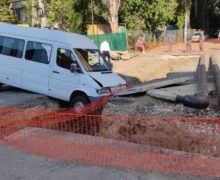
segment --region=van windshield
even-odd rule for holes
[[[109,65],[104,59],[99,51],[100,50],[94,49],[74,49],[76,53],[83,65],[86,71],[91,72],[98,72],[107,71],[111,71],[111,69]]]

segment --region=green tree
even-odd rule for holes
[[[0,22],[16,23],[17,21],[17,20],[13,11],[10,7],[12,1],[10,0],[0,0]]]
[[[191,18],[191,23],[193,28],[201,28],[207,31],[210,29],[208,28],[219,28],[220,26],[220,0],[194,0],[192,1]]]
[[[40,19],[37,13],[37,12],[39,9],[39,4],[38,0],[26,0],[24,5],[26,17],[27,17],[28,23],[32,25],[33,26],[39,25],[40,23]]]
[[[112,32],[118,32],[118,28],[119,12],[121,5],[121,0],[103,0],[101,1],[104,6],[105,6],[107,11],[104,11],[106,12],[102,14],[106,16],[104,16],[109,23],[111,27]]]
[[[190,26],[190,20],[191,4],[191,0],[178,0],[178,7],[176,13],[177,22],[177,26],[181,29],[186,26],[186,28]]]
[[[86,0],[78,0],[80,1],[74,0],[65,0],[67,1],[59,0],[49,0],[47,4],[47,7],[48,11],[46,15],[47,18],[47,22],[49,26],[54,26],[52,25],[57,24],[60,29],[67,31],[75,32],[80,33],[85,33],[86,30],[85,25],[87,21],[88,15],[87,8],[88,10],[88,1]]]
[[[126,23],[128,28],[132,29],[153,30],[156,28],[166,26],[175,20],[176,16],[175,17],[178,4],[176,0],[124,0],[123,3],[122,7],[124,14],[124,20]]]
[[[95,22],[99,22],[104,23],[108,22],[108,11],[107,6],[106,6],[99,0],[92,0],[91,2],[93,2],[94,19]],[[89,7],[91,7],[91,3],[90,3]],[[91,12],[91,9],[90,10]]]

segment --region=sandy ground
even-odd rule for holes
[[[166,43],[162,45],[154,46],[153,48],[149,48],[147,51],[148,54],[165,55],[163,54],[181,55],[187,55],[205,54],[209,53],[210,54],[214,54],[219,53],[220,49],[220,40],[216,39],[209,39],[204,41],[204,51],[200,51],[199,46],[199,42],[192,42],[192,50],[191,52],[187,52],[186,49],[186,45],[183,43],[174,43],[172,47],[172,52],[168,52],[168,46]]]
[[[180,72],[195,71],[199,60],[199,56],[195,55],[191,56],[179,56],[163,55],[161,56],[149,54],[140,54],[127,61],[113,61],[113,71],[123,76],[128,82],[129,83],[135,84],[150,81],[155,79],[162,78],[166,77],[167,73],[172,72]]]
[[[167,52],[168,46],[166,45],[162,45],[152,48],[148,49],[145,54],[138,54],[130,60],[124,61],[113,61],[113,71],[125,77],[125,79],[134,83],[143,82],[165,77],[167,73],[172,72],[180,72],[195,71],[198,63],[199,58],[202,54],[208,56],[213,54],[216,55],[220,54],[220,40],[215,39],[213,40],[206,40],[204,43],[204,51],[199,51],[199,42],[192,43],[192,52],[186,52],[186,48],[184,43],[173,44],[172,52]],[[219,60],[220,62],[220,57]]]

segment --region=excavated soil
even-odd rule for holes
[[[171,149],[193,153],[203,154],[207,156],[218,157],[218,153],[220,148],[218,144],[219,140],[219,120],[213,121],[209,119],[213,117],[220,117],[220,109],[217,100],[219,98],[214,94],[210,96],[210,104],[209,108],[201,110],[185,107],[183,105],[150,97],[148,95],[136,97],[113,97],[104,108],[103,114],[107,115],[135,117],[130,119],[111,120],[108,126],[102,127],[101,131],[101,135],[105,137],[110,137],[115,139],[126,140],[137,143]],[[145,82],[166,77],[167,73],[174,72],[192,72],[196,71],[199,59],[199,56],[174,56],[164,55],[160,56],[156,55],[144,55],[144,54],[135,57],[127,61],[113,61],[113,70],[122,76],[130,84],[134,85]],[[210,120],[207,121],[200,121],[180,120],[180,117],[189,118],[206,118]],[[147,121],[145,117],[159,117],[161,120],[151,120]],[[136,117],[144,117],[140,120],[136,120]],[[169,119],[170,117],[178,119],[171,121]]]
[[[109,102],[105,107],[102,114],[116,115],[133,116],[149,116],[172,117],[220,117],[218,102],[217,101],[217,95],[210,95],[210,107],[204,110],[199,110],[185,107],[181,104],[179,104],[159,99],[153,98],[147,95],[143,96],[135,97],[115,97],[111,98]],[[199,61],[199,55],[187,56],[153,55],[149,55],[141,54],[127,61],[113,61],[113,71],[119,74],[126,80],[129,85],[135,85],[153,80],[162,78],[166,78],[168,73],[175,72],[195,72]],[[208,69],[208,54],[206,63]]]

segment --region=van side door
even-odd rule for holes
[[[53,54],[57,54],[56,55],[53,60],[53,64],[51,68],[50,80],[50,96],[67,101],[69,101],[69,99],[71,95],[74,90],[78,89],[79,85],[80,75],[81,77],[80,73],[76,72],[75,73],[71,72],[71,64],[75,62],[76,64],[75,58],[71,49],[71,48],[61,45],[57,44],[57,46],[55,49],[56,53]]]
[[[2,34],[0,36],[0,83],[2,83],[21,88],[22,65],[24,48],[25,44],[25,40],[19,37],[5,34],[6,35]]]
[[[43,41],[35,40],[34,39],[27,41],[27,42],[25,54],[25,59],[23,63],[22,82],[22,88],[35,92],[43,94],[48,95],[49,80],[50,60],[51,55],[52,51],[52,43]]]

